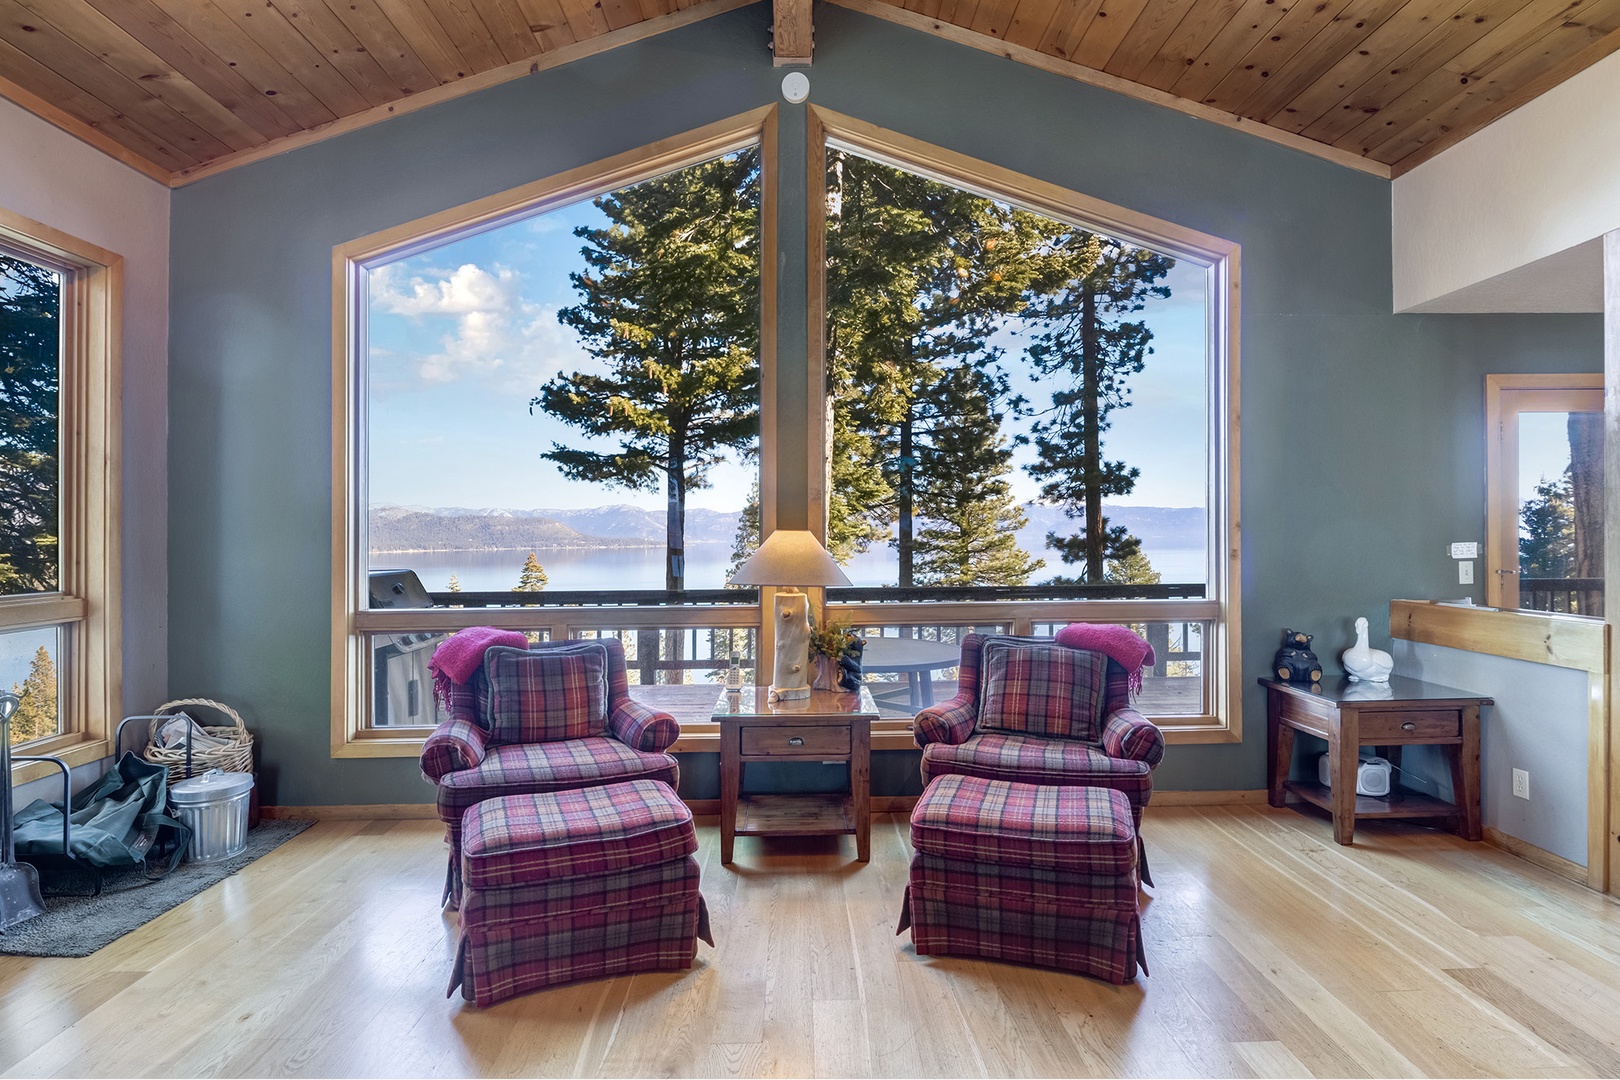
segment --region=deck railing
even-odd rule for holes
[[[1519,581],[1519,606],[1523,609],[1601,617],[1604,613],[1604,578],[1543,578],[1521,577]]]

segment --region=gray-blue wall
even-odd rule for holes
[[[1389,183],[1273,144],[824,4],[817,7],[811,102],[1134,209],[1237,241],[1242,245],[1241,447],[1242,601],[1245,741],[1239,745],[1174,747],[1158,775],[1159,788],[1253,789],[1264,785],[1263,699],[1251,679],[1266,670],[1283,625],[1314,631],[1324,661],[1348,646],[1357,614],[1386,639],[1388,599],[1464,596],[1446,542],[1484,537],[1483,376],[1488,372],[1601,369],[1599,316],[1395,316],[1391,312]],[[269,803],[306,804],[426,801],[430,795],[410,759],[340,762],[329,759],[330,261],[334,245],[778,100],[780,77],[765,49],[769,6],[758,5],[193,184],[175,192],[172,211],[170,525],[170,691],[221,698],[243,710],[260,741]],[[782,104],[780,412],[784,430],[803,429],[805,365],[803,107]],[[712,795],[712,770],[693,764],[694,796]],[[784,496],[803,491],[803,478],[784,470]]]

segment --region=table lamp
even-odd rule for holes
[[[810,696],[808,598],[797,586],[850,586],[850,580],[810,530],[775,530],[729,580],[731,584],[777,587],[774,602],[775,652],[771,694],[773,700],[806,698]]]

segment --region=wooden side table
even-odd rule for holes
[[[1387,685],[1341,680],[1308,686],[1265,678],[1257,681],[1268,690],[1268,801],[1273,808],[1285,806],[1289,793],[1331,812],[1336,842],[1351,845],[1356,818],[1442,818],[1451,820],[1458,835],[1469,840],[1481,840],[1480,781],[1480,707],[1494,703],[1491,698],[1394,675]],[[1455,804],[1404,790],[1390,800],[1356,795],[1357,765],[1362,744],[1385,748],[1385,756],[1398,767],[1403,745],[1443,745],[1450,765]],[[1331,790],[1316,782],[1289,780],[1296,730],[1327,740],[1330,757]]]
[[[735,696],[722,691],[712,713],[721,734],[721,863],[732,863],[735,835],[855,835],[859,862],[870,859],[870,724],[879,714],[866,687],[855,693],[814,690],[809,698],[770,703],[767,688],[749,686]],[[843,761],[850,765],[850,794],[740,795],[746,762]]]

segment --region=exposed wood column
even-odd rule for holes
[[[774,0],[774,20],[773,49],[775,66],[811,64],[813,47],[812,0]]]
[[[1620,624],[1620,526],[1620,229],[1604,236],[1604,402],[1605,546],[1604,550],[1606,639],[1605,650],[1610,674],[1608,699],[1610,708],[1607,739],[1609,793],[1607,831],[1609,839],[1600,888],[1611,892],[1614,882],[1609,870],[1620,856],[1616,846],[1620,838],[1620,741],[1615,732],[1615,705],[1620,688],[1620,673],[1615,672],[1613,649]]]

